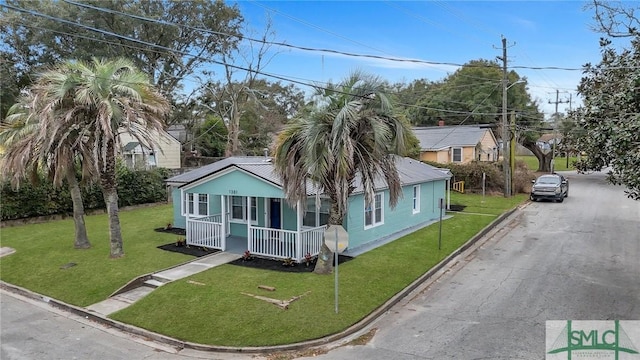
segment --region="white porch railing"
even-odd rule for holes
[[[318,227],[305,229],[301,231],[301,243],[302,251],[301,253],[303,258],[299,260],[302,261],[304,258],[305,254],[309,253],[312,256],[316,256],[320,251],[323,241],[324,233],[326,226],[323,225]]]
[[[188,245],[192,246],[201,246],[218,249],[222,249],[222,239],[221,235],[222,229],[221,214],[220,214],[197,218],[188,218],[186,222],[186,240]]]
[[[304,261],[304,257],[307,252],[312,256],[318,255],[323,240],[324,226],[302,230],[301,232],[300,247],[296,241],[297,235],[296,231],[267,228],[257,227],[250,227],[248,242],[250,252],[256,255],[280,259],[285,259],[290,258],[298,262]]]

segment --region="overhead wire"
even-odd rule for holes
[[[0,4],[2,6],[16,11],[23,12],[36,16],[40,16],[53,21],[58,21],[69,25],[76,26],[92,31],[145,45],[153,48],[157,48],[174,53],[178,53],[185,56],[195,56],[186,52],[173,49],[122,35],[104,30],[91,27],[64,19],[59,18],[36,12],[31,10],[23,9],[4,4]],[[319,87],[319,82],[307,79],[300,81],[284,75],[274,74],[247,68],[231,64],[222,63],[211,59],[201,58],[203,60],[209,61],[215,64],[232,67],[240,70],[258,73],[273,78],[306,86]],[[453,110],[432,108],[410,104],[399,104],[405,106],[451,113],[472,115],[474,112],[457,111]],[[557,67],[524,67],[520,66],[515,68],[540,69],[549,68],[571,70],[583,70],[581,69],[576,69]],[[372,56],[376,58],[381,58],[389,60],[410,61],[417,61],[424,62],[420,60],[397,59],[385,57]],[[444,64],[458,66],[466,66],[466,65],[442,62],[425,62],[431,64]],[[491,113],[476,113],[476,115],[498,115]],[[356,54],[352,55],[367,57],[371,55]],[[119,46],[128,46],[134,48],[133,46],[118,43]],[[323,51],[323,49],[311,49],[315,51]],[[94,40],[108,42],[100,39],[93,39]],[[469,86],[477,86],[477,84],[469,84]],[[169,25],[184,26],[177,24],[171,24]],[[68,34],[66,35],[81,36],[74,34]],[[204,31],[204,29],[194,28],[195,29]],[[75,2],[64,0],[71,3]],[[338,52],[344,54],[349,54],[342,52]],[[266,42],[261,40],[259,42]],[[529,85],[534,87],[536,85]],[[120,14],[129,15],[124,13]],[[83,38],[91,39],[87,37]],[[312,81],[312,83],[307,82]]]

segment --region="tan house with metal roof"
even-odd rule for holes
[[[425,161],[441,163],[467,163],[473,161],[497,161],[499,156],[498,147],[498,143],[490,128],[482,127],[477,125],[461,126],[445,126],[414,128],[413,131],[420,144],[420,160]]]

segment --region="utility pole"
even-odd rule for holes
[[[549,104],[555,104],[554,122],[553,127],[553,136],[552,153],[552,157],[550,167],[550,172],[552,173],[554,172],[555,160],[556,146],[557,140],[557,123],[559,119],[558,110],[558,105],[561,103],[566,103],[571,101],[564,100],[564,101],[559,100],[559,90],[556,90],[556,99],[554,103],[549,100]]]
[[[511,197],[511,176],[509,156],[510,150],[509,145],[509,128],[507,118],[507,97],[508,83],[507,60],[507,39],[502,36],[502,49],[503,53],[502,57],[497,58],[503,62],[503,86],[502,109],[502,137],[503,159],[504,185],[504,197]]]

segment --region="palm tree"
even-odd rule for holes
[[[52,179],[55,186],[62,186],[62,179],[66,180],[71,194],[75,232],[74,245],[75,249],[86,249],[91,247],[88,237],[84,220],[85,214],[81,191],[76,176],[76,163],[84,165],[85,171],[90,170],[85,162],[80,160],[88,155],[87,149],[82,147],[78,140],[78,131],[72,131],[66,132],[65,137],[61,139],[55,151],[50,153],[42,151],[43,147],[41,143],[43,139],[38,138],[39,122],[33,109],[38,106],[38,99],[32,92],[28,91],[21,96],[16,103],[9,109],[6,120],[0,125],[0,143],[6,150],[1,159],[5,177],[10,177],[12,185],[18,187],[22,179],[30,178],[34,183],[37,173],[44,169]]]
[[[342,225],[347,211],[348,197],[356,187],[356,180],[362,184],[366,203],[372,203],[374,196],[376,179],[383,178],[388,186],[390,207],[395,207],[402,190],[393,155],[404,153],[406,139],[410,134],[410,129],[393,114],[391,102],[384,92],[384,84],[379,78],[359,72],[355,72],[338,84],[330,84],[325,88],[317,88],[313,103],[298,117],[292,120],[279,135],[276,146],[274,163],[277,174],[281,177],[286,198],[290,204],[303,203],[307,196],[307,183],[310,179],[331,201],[328,225]],[[323,243],[314,272],[323,274],[331,272],[331,250]]]
[[[147,76],[136,68],[131,61],[124,59],[109,61],[95,59],[89,63],[77,61],[67,61],[48,71],[41,74],[31,89],[40,99],[39,104],[34,110],[40,121],[39,136],[43,141],[42,152],[52,152],[59,147],[66,134],[78,132],[78,142],[84,148],[91,149],[91,161],[100,183],[109,219],[110,249],[110,257],[117,258],[124,255],[123,244],[118,213],[118,199],[116,177],[116,154],[119,143],[118,132],[123,131],[128,132],[144,146],[152,148],[154,144],[153,133],[164,130],[164,120],[170,109],[168,101],[151,85]]]

